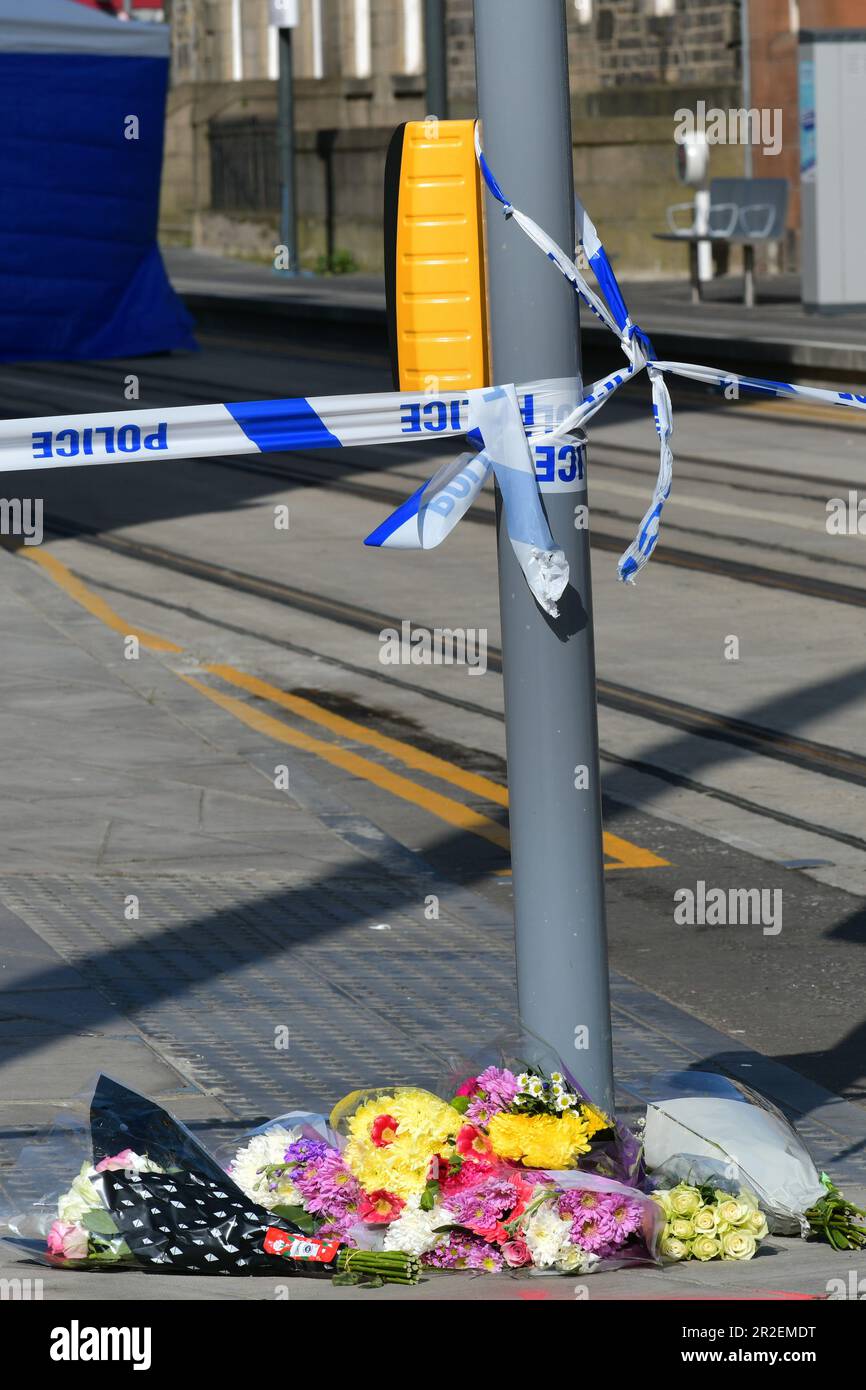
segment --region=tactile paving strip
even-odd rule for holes
[[[156,1051],[249,1122],[293,1108],[326,1109],[348,1090],[364,1084],[409,1082],[435,1087],[447,1073],[449,1057],[471,1054],[481,1041],[511,1029],[515,1016],[514,963],[509,934],[471,925],[448,912],[444,895],[438,921],[424,917],[431,881],[371,871],[323,872],[319,879],[254,871],[243,875],[8,876],[0,880],[0,898],[146,1035]],[[634,1016],[634,986],[629,986],[628,1012],[618,1006],[614,980],[613,1009],[617,1085],[640,1093],[657,1070],[693,1066],[696,1053]],[[840,1180],[866,1182],[865,1145],[846,1143],[806,1117],[799,1125],[817,1163]],[[127,920],[124,909],[129,894],[139,899],[139,920]],[[98,1027],[99,1019],[81,1018],[82,1027]]]

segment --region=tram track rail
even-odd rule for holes
[[[700,707],[600,677],[597,682],[598,702],[602,706],[692,735],[718,741],[841,781],[866,786],[866,758],[845,750]],[[399,619],[371,608],[283,583],[279,580],[243,571],[151,543],[89,529],[53,516],[46,521],[46,531],[58,537],[69,538],[173,572],[242,593],[360,631],[378,635],[387,628],[399,628]],[[502,650],[487,644],[487,667],[501,674]]]

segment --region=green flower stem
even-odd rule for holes
[[[420,1266],[417,1258],[398,1251],[360,1251],[344,1248],[337,1253],[337,1270],[339,1274],[366,1276],[382,1279],[387,1282],[409,1285],[418,1284],[420,1277]]]
[[[866,1244],[866,1227],[861,1220],[866,1213],[845,1198],[826,1176],[821,1177],[827,1190],[827,1195],[814,1204],[805,1214],[813,1237],[824,1240],[837,1250],[862,1249]]]

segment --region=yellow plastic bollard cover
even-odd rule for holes
[[[428,121],[407,122],[404,132],[397,218],[394,294],[400,390],[421,392],[460,391],[489,385],[489,352],[484,260],[482,192],[474,147],[474,121]]]

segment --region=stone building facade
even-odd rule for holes
[[[684,250],[651,238],[664,225],[666,207],[689,196],[675,178],[674,113],[702,101],[725,109],[741,105],[740,0],[566,0],[576,183],[623,271],[632,274],[684,273]],[[382,178],[387,140],[397,123],[426,116],[422,0],[299,0],[299,24],[293,35],[300,250],[304,263],[313,264],[324,250],[328,187],[332,189],[331,217],[336,245],[364,269],[381,267]],[[271,255],[276,229],[275,158],[277,37],[268,24],[267,0],[164,0],[173,31],[173,73],[168,115],[162,223],[165,238],[252,257]],[[796,108],[796,24],[855,23],[850,12],[866,7],[863,0],[751,0],[754,101]],[[450,116],[475,114],[472,0],[445,0]],[[717,146],[712,149],[711,174],[741,173],[744,153],[737,146]],[[796,179],[796,159],[789,149],[771,170]]]

